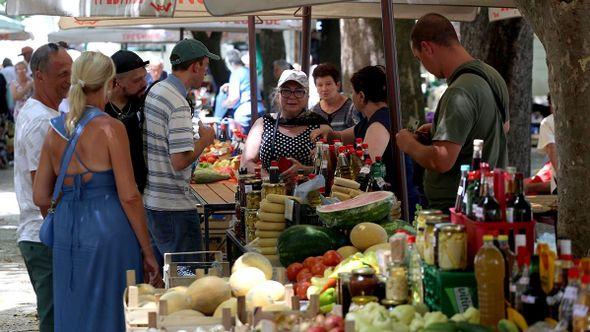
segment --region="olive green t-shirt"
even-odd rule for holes
[[[431,208],[448,209],[454,205],[460,179],[460,165],[465,164],[471,165],[473,152],[473,139],[484,139],[482,160],[490,164],[490,169],[506,167],[507,159],[507,153],[506,138],[503,132],[503,121],[500,111],[497,106],[490,84],[502,101],[508,118],[509,96],[507,86],[500,74],[490,66],[479,60],[474,60],[461,65],[447,80],[449,86],[441,98],[436,110],[431,133],[434,141],[449,141],[462,146],[457,159],[451,170],[445,173],[438,173],[426,169],[424,176],[424,189]],[[490,83],[477,75],[470,73],[464,73],[457,77],[457,72],[467,67],[484,75]]]

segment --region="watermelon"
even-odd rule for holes
[[[416,234],[416,229],[410,224],[400,219],[395,220],[380,224],[386,231],[389,236],[393,235],[394,234],[399,230],[404,230],[414,235]]]
[[[350,244],[350,240],[348,236],[343,232],[337,229],[331,228],[324,228],[325,232],[329,235],[332,241],[332,249],[337,249],[341,247],[346,246]]]
[[[363,222],[377,222],[383,219],[390,214],[395,198],[393,192],[383,191],[377,191],[362,194],[349,200],[328,205],[317,207],[316,211],[320,219],[326,227],[334,227],[344,229],[351,229],[357,224]]]
[[[281,264],[285,267],[295,262],[302,262],[306,257],[323,255],[328,250],[334,249],[334,243],[329,233],[324,228],[310,225],[294,225],[284,230],[279,237],[277,243],[278,254]]]

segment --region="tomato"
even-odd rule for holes
[[[323,264],[325,264],[324,261],[324,257],[322,256],[317,256],[315,257],[316,259],[316,263],[319,262]]]
[[[307,290],[311,285],[312,284],[308,281],[304,281],[297,284],[296,288],[296,292],[295,292],[298,297],[303,300],[303,299],[307,299]]]
[[[291,263],[287,268],[287,276],[290,281],[295,281],[298,273],[304,268],[303,264],[299,263]]]
[[[312,269],[310,268],[317,263],[317,257],[307,257],[303,262],[304,267],[308,269]]]
[[[296,276],[296,280],[297,282],[308,281],[313,277],[313,275],[308,268],[303,268]]]
[[[326,268],[327,267],[323,264],[318,262],[312,267],[310,271],[314,276],[318,276],[323,277],[324,271]]]
[[[327,266],[335,266],[339,264],[342,260],[343,259],[342,257],[337,251],[333,250],[329,250],[324,254],[323,259],[323,263]]]

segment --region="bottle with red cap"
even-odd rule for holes
[[[355,180],[360,184],[360,190],[362,191],[366,191],[368,184],[370,180],[370,174],[371,170],[372,162],[370,158],[368,158],[364,160],[364,164],[361,168]]]
[[[274,159],[271,163],[269,170],[269,179],[270,183],[275,184],[280,182],[280,174],[279,170],[278,161],[274,161]]]
[[[385,175],[383,171],[384,168],[381,162],[381,156],[375,156],[375,162],[372,164],[370,178],[366,191],[385,191],[389,189],[389,184],[385,180]]]
[[[350,167],[352,175],[352,179],[356,179],[356,178],[360,171],[363,165],[362,159],[362,151],[358,151],[353,149],[350,149],[349,160]]]
[[[576,303],[573,307],[573,332],[584,332],[590,330],[590,275],[582,275],[582,284],[578,296]]]
[[[369,152],[368,144],[367,143],[363,143],[362,145],[363,155],[363,161],[368,160],[366,159],[371,159]]]
[[[579,272],[577,267],[571,267],[568,272],[568,284],[564,292],[561,303],[559,309],[559,322],[567,322],[567,326],[566,330],[571,331],[573,324],[573,310],[578,298],[579,290],[580,292]]]
[[[356,138],[355,141],[355,150],[358,151],[363,151],[363,139],[361,138]]]
[[[346,147],[342,146],[341,146],[338,151],[338,156],[336,169],[335,173],[335,177],[339,177],[347,179],[353,179],[349,164],[348,159],[346,155]]]
[[[408,236],[407,241],[406,258],[407,262],[406,263],[408,267],[408,275],[410,294],[410,298],[411,304],[415,305],[424,302],[424,291],[422,269],[421,263],[421,259],[419,254],[415,247],[415,236]]]

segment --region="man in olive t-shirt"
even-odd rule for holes
[[[454,205],[460,178],[460,165],[471,164],[473,151],[473,139],[483,139],[484,143],[482,158],[493,168],[506,166],[507,162],[506,133],[508,129],[508,90],[505,82],[498,72],[490,66],[472,57],[462,46],[450,21],[438,14],[427,14],[419,20],[412,31],[412,49],[414,54],[422,63],[427,70],[439,78],[447,78],[448,87],[438,104],[433,124],[423,126],[418,130],[428,134],[432,139],[432,145],[422,145],[415,135],[407,130],[402,130],[396,135],[397,144],[402,151],[408,154],[425,169],[424,182],[424,189],[430,208],[434,208],[446,210]],[[497,95],[502,108],[498,106],[494,94]]]

